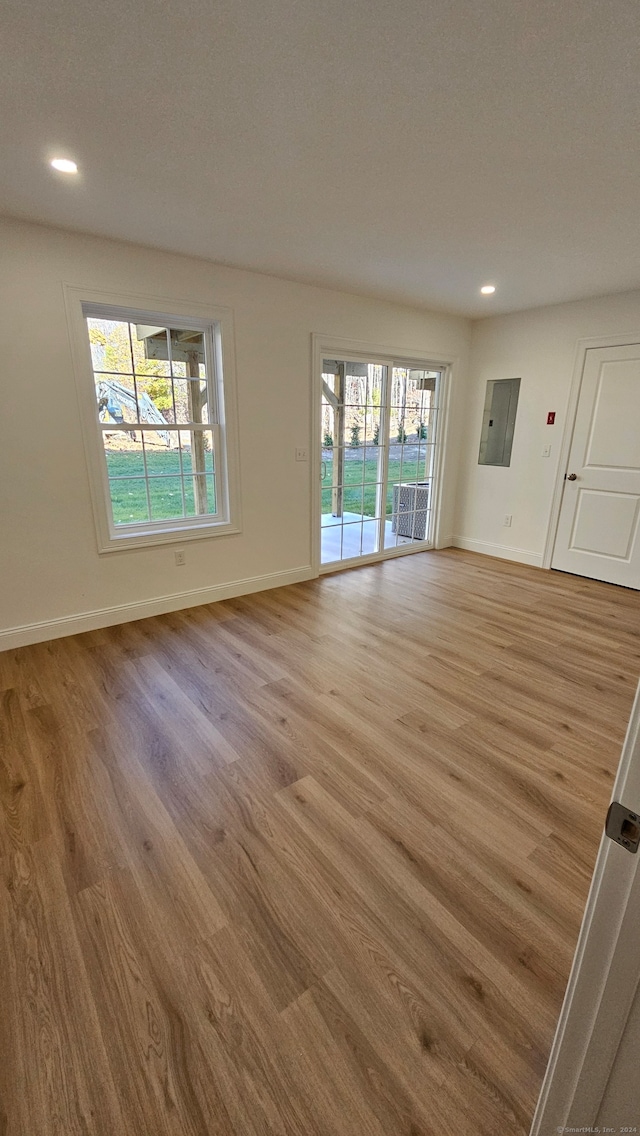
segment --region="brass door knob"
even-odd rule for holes
[[[567,480],[572,481],[578,480],[577,479],[577,474],[573,473],[567,475]]]

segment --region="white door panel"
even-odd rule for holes
[[[640,466],[640,434],[638,419],[634,414],[639,402],[638,381],[639,377],[638,360],[634,358],[629,360],[607,361],[601,363],[595,394],[595,402],[585,464],[590,468],[599,466],[608,468],[637,470]],[[637,347],[622,349],[637,352]]]
[[[565,481],[563,497],[551,568],[640,589],[640,507],[640,345],[619,346],[587,350],[567,473],[575,474],[575,479]]]
[[[601,490],[579,489],[577,499],[573,532],[568,546],[572,550],[628,560],[632,554],[637,525],[638,504],[640,497]]]

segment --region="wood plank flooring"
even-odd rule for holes
[[[640,667],[640,598],[636,592],[447,549],[417,555],[287,588],[4,653],[0,659],[0,1132],[5,1136],[519,1136],[528,1130],[566,983],[604,817]]]

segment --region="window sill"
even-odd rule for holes
[[[100,554],[124,552],[135,549],[158,547],[167,544],[181,543],[198,539],[208,539],[241,533],[241,528],[230,521],[197,525],[191,525],[158,529],[137,534],[130,532],[112,535],[105,540],[100,542],[98,550]]]

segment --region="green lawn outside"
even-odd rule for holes
[[[145,521],[178,518],[184,515],[183,510],[179,451],[165,449],[146,454],[152,515],[150,519],[144,480],[144,465],[141,451],[106,450],[114,520],[115,524],[128,524]],[[344,466],[345,474],[344,511],[371,516],[375,515],[378,462],[374,460],[346,460]],[[390,458],[386,513],[392,514],[393,482],[418,480],[424,478],[424,457],[420,462]],[[325,463],[325,474],[322,492],[322,514],[331,513],[331,485],[333,461],[328,459]],[[215,492],[213,474],[213,456],[210,452],[206,454],[207,485],[211,511],[215,511]],[[192,479],[185,476],[184,490],[187,517],[195,515]],[[183,450],[182,458],[185,475],[191,472],[190,452]]]
[[[164,520],[184,517],[179,451],[164,449],[157,452],[146,452],[146,461],[149,478],[149,496],[151,503],[151,518],[149,512],[144,477],[144,463],[141,451],[105,450],[110,481],[110,491],[115,524],[129,524],[151,520]],[[191,457],[189,451],[182,450],[183,469],[185,474],[184,491],[184,503],[187,516],[196,516],[192,479],[186,475],[191,473]],[[209,451],[205,456],[209,510],[215,512],[215,489],[213,475],[213,454]]]
[[[144,463],[141,448],[140,451],[118,450],[106,450],[107,466],[110,477],[127,476],[127,477],[144,476]],[[157,451],[146,451],[146,462],[149,475],[180,474],[180,455],[178,449],[158,448]],[[184,473],[191,472],[191,455],[189,450],[183,448],[182,455]],[[213,453],[209,450],[205,455],[205,464],[207,471],[212,472],[213,468]]]
[[[378,464],[376,460],[365,461],[347,460],[344,464],[345,476],[343,505],[345,511],[375,517],[376,505],[376,482],[378,474]],[[422,480],[424,477],[425,457],[420,462],[390,458],[388,465],[388,485],[386,507],[386,515],[392,514],[393,505],[393,482]],[[322,500],[322,514],[331,513],[331,485],[333,461],[328,459],[325,464],[325,475],[323,479]]]

